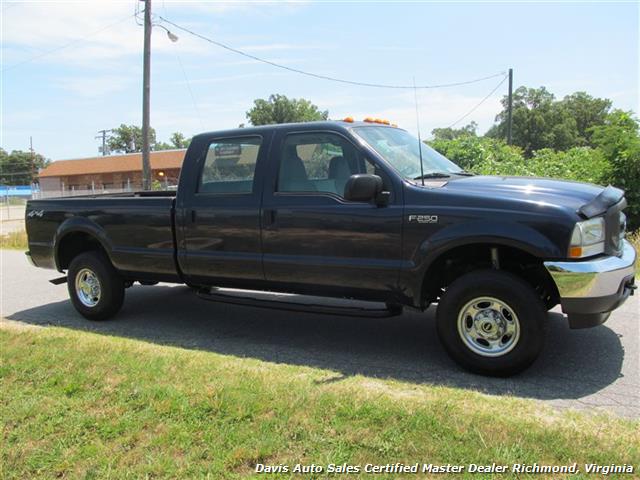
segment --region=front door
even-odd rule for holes
[[[265,276],[268,281],[291,285],[293,290],[346,295],[360,290],[375,291],[395,289],[401,264],[402,197],[400,188],[391,184],[390,177],[370,160],[346,137],[334,132],[281,132],[274,139],[271,162],[270,175],[265,185],[263,200],[263,228],[262,232]],[[372,202],[352,202],[344,199],[344,188],[350,176],[356,173],[376,173],[383,177],[385,188],[391,190],[391,201],[387,206],[379,207]]]

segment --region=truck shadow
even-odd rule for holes
[[[53,325],[117,336],[241,357],[249,357],[271,362],[309,366],[331,370],[337,373],[331,381],[354,375],[394,379],[408,382],[444,385],[480,391],[484,393],[550,400],[579,399],[604,389],[620,377],[624,352],[618,335],[606,326],[571,332],[561,314],[551,313],[548,324],[546,347],[538,361],[526,372],[508,379],[488,378],[467,373],[456,366],[447,356],[437,338],[435,328],[435,309],[431,308],[426,314],[408,312],[399,317],[385,318],[360,318],[300,313],[215,303],[199,300],[191,290],[182,286],[171,287],[165,286],[146,287],[136,286],[128,290],[124,308],[114,320],[103,322],[89,322],[76,313],[69,301],[56,302],[14,313],[7,318],[35,325]]]

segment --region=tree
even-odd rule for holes
[[[182,133],[178,132],[175,132],[171,135],[170,140],[173,145],[173,147],[177,149],[188,148],[189,145],[191,141],[191,138],[186,138]]]
[[[110,151],[114,152],[127,153],[140,152],[142,149],[142,131],[141,127],[134,125],[129,125],[121,124],[119,127],[113,130],[108,140],[108,144]],[[149,131],[151,150],[155,149],[156,143],[156,131],[151,127]]]
[[[35,154],[32,159],[32,152],[26,151],[15,150],[8,154],[4,149],[0,148],[0,184],[7,185],[28,185],[32,183],[36,180],[39,169],[46,167],[50,162],[39,154]]]
[[[632,112],[628,112],[616,109],[609,113],[603,125],[592,127],[589,131],[593,142],[611,164],[611,173],[607,181],[616,186],[625,190],[625,194],[628,204],[626,212],[631,230],[640,227],[640,124],[633,116]]]
[[[174,132],[170,138],[170,143],[160,141],[155,143],[153,147],[154,152],[155,151],[188,148],[192,138],[186,138],[182,133],[178,132]]]
[[[477,136],[477,123],[473,121],[472,122],[458,129],[450,128],[452,127],[441,128],[437,128],[433,129],[431,133],[434,137],[434,140],[452,140],[464,136]]]
[[[246,112],[246,117],[253,126],[261,125],[300,122],[306,122],[324,120],[328,119],[328,111],[320,111],[317,106],[304,99],[289,99],[285,95],[273,94],[267,100],[263,99],[258,99],[254,100],[254,105],[250,110]]]
[[[513,144],[522,148],[526,156],[530,157],[534,151],[544,148],[552,148],[556,149],[569,148],[577,135],[575,120],[570,117],[568,111],[557,108],[554,95],[544,87],[536,88],[519,87],[513,94],[512,137]],[[495,138],[505,138],[508,118],[508,98],[506,95],[502,101],[503,109],[496,117],[497,124],[487,132],[487,136]]]
[[[577,141],[581,146],[585,145],[592,146],[590,130],[594,127],[600,125],[604,125],[612,105],[611,100],[592,97],[585,92],[576,92],[572,94],[565,96],[561,102],[561,107],[567,110],[574,119],[575,119],[578,137]]]
[[[594,146],[589,132],[592,127],[603,124],[611,107],[611,101],[607,99],[595,98],[584,92],[576,92],[559,101],[545,87],[535,88],[518,87],[513,96],[513,123],[512,134],[513,144],[523,148],[526,156],[531,157],[536,150],[547,148],[563,150],[581,146]],[[506,138],[508,97],[502,99],[503,110],[496,117],[497,124],[490,129],[486,135],[495,138]]]

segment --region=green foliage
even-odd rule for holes
[[[459,137],[466,136],[477,136],[477,123],[472,121],[472,122],[465,126],[458,129],[450,128],[452,127],[440,128],[436,128],[432,130],[432,134],[436,140],[452,140]]]
[[[127,153],[140,152],[142,149],[142,131],[141,127],[134,125],[129,125],[121,124],[119,127],[113,130],[107,142],[110,151],[114,152]],[[154,149],[156,142],[156,131],[151,127],[149,132],[151,149]]]
[[[49,161],[39,154],[34,154],[32,159],[32,153],[28,151],[13,150],[10,154],[0,147],[0,184],[5,185],[29,185],[37,179],[38,170],[47,166]]]
[[[162,150],[181,149],[188,148],[192,138],[186,138],[182,133],[178,132],[174,132],[170,138],[170,143],[164,142],[158,142],[154,145],[153,150],[158,151]]]
[[[611,106],[611,100],[595,98],[584,92],[577,92],[559,101],[545,87],[535,88],[518,87],[513,94],[512,144],[522,147],[527,158],[532,156],[535,151],[546,148],[557,150],[564,150],[577,146],[592,146],[591,129],[595,126],[604,124]],[[493,138],[506,138],[508,96],[502,99],[503,109],[496,117],[497,124],[488,131],[487,135]]]
[[[525,160],[527,168],[531,175],[546,177],[559,178],[598,184],[606,184],[611,171],[611,165],[600,150],[587,147],[575,147],[566,151],[557,152],[550,149],[537,150],[532,158]]]
[[[577,144],[583,145],[593,146],[591,139],[591,129],[595,126],[605,124],[607,117],[612,105],[611,100],[592,97],[585,92],[576,92],[572,94],[565,96],[560,105],[567,110],[575,121],[577,130]]]
[[[268,100],[262,99],[258,99],[254,100],[254,105],[250,110],[246,112],[246,116],[250,123],[255,126],[260,125],[315,121],[326,120],[328,117],[328,111],[320,111],[317,106],[304,99],[289,99],[285,95],[273,94]]]
[[[107,143],[111,152],[128,153],[140,152],[142,149],[142,129],[138,126],[121,124],[118,128],[114,129],[110,135]],[[191,138],[186,138],[181,132],[175,132],[171,135],[169,143],[156,140],[156,133],[154,129],[150,127],[150,146],[151,150],[155,151],[187,148],[191,142]]]
[[[611,165],[600,150],[587,147],[575,147],[566,151],[555,151],[551,149],[543,149],[536,151],[532,158],[525,158],[521,150],[517,147],[506,145],[503,141],[489,138],[475,137],[461,137],[450,141],[442,140],[430,142],[431,146],[466,170],[477,174],[488,175],[534,176],[566,179],[594,183],[606,183],[611,176]]]
[[[10,320],[0,322],[0,402],[3,425],[0,458],[3,479],[106,478],[310,478],[363,479],[399,477],[367,474],[331,475],[255,474],[255,464],[380,464],[423,461],[431,463],[468,462],[483,464],[544,463],[562,465],[569,462],[609,464],[640,463],[638,421],[590,412],[556,411],[540,402],[504,395],[483,395],[470,389],[368,377],[319,368],[264,361],[192,348],[177,348],[156,343],[60,327],[34,328]],[[494,478],[491,474],[463,476],[463,478]],[[196,313],[198,322],[206,324],[207,314]],[[610,478],[632,478],[613,474]],[[407,475],[400,478],[425,478]]]
[[[484,174],[527,175],[525,168],[521,148],[506,145],[503,141],[491,138],[470,136],[462,136],[451,140],[437,139],[429,142],[431,146],[464,169],[471,172]]]
[[[612,166],[606,181],[626,191],[626,198],[629,205],[626,211],[631,229],[640,227],[640,137],[638,120],[634,118],[632,113],[619,110],[615,110],[608,115],[604,125],[592,127],[590,131],[593,142]]]
[[[179,149],[184,148],[188,148],[189,145],[191,141],[191,138],[186,138],[182,133],[178,132],[175,132],[171,135],[170,140],[173,146],[173,148]]]

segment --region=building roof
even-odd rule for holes
[[[57,177],[74,175],[142,171],[142,158],[141,153],[133,153],[131,154],[92,157],[70,160],[60,160],[52,162],[49,166],[40,171],[39,177]],[[151,170],[176,169],[181,168],[186,149],[179,149],[177,150],[167,150],[150,152]]]

